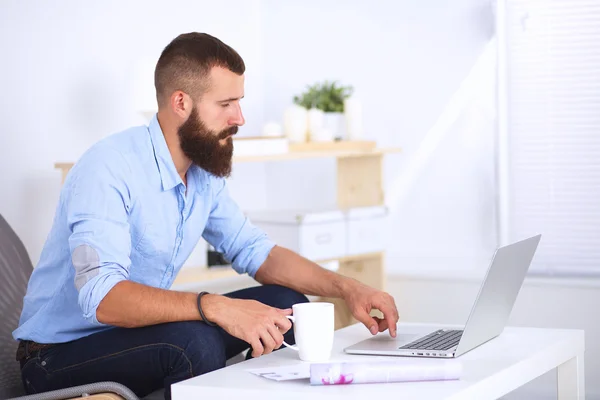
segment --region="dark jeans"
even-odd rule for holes
[[[26,391],[30,394],[103,381],[114,381],[125,385],[141,397],[164,387],[166,399],[170,399],[170,384],[225,367],[226,361],[250,347],[247,343],[228,334],[219,327],[212,327],[200,321],[188,321],[163,324],[140,328],[114,328],[73,341],[34,352],[22,363],[22,378]],[[274,285],[267,285],[240,290],[227,294],[230,298],[253,299],[274,307],[289,308],[294,304],[309,301],[305,296],[290,289]],[[286,343],[295,343],[292,328],[284,336]]]

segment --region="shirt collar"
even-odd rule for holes
[[[149,131],[151,140],[161,179],[162,187],[163,191],[170,190],[183,182],[176,169],[161,128],[157,118],[157,114],[155,114],[149,124]]]
[[[166,191],[170,190],[179,185],[183,185],[183,182],[176,169],[161,128],[157,118],[157,114],[155,114],[149,124],[149,131],[155,157],[158,167],[162,185],[162,190]],[[200,192],[204,190],[209,181],[204,170],[192,164],[188,170],[187,174],[188,186],[190,186],[190,180],[195,179],[194,185],[196,191]]]

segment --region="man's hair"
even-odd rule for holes
[[[165,47],[157,63],[155,71],[155,82],[156,94],[159,106],[166,96],[170,96],[175,90],[180,90],[194,97],[199,96],[208,88],[208,78],[211,68],[216,67],[225,68],[239,75],[245,73],[245,64],[240,55],[232,48],[218,39],[206,33],[191,32],[180,35]]]

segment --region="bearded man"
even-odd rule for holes
[[[235,50],[211,35],[193,32],[177,36],[163,51],[154,70],[158,112],[147,126],[134,127],[101,140],[86,151],[69,173],[61,193],[53,225],[29,284],[19,325],[12,335],[19,342],[17,354],[25,389],[29,394],[102,381],[122,382],[140,397],[164,387],[167,400],[173,383],[224,367],[228,359],[249,348],[248,357],[258,357],[280,348],[282,342],[295,343],[289,319],[292,305],[308,301],[305,294],[345,299],[354,316],[374,334],[387,330],[395,337],[398,313],[392,296],[332,272],[273,242],[267,235],[251,223],[228,194],[226,180],[232,169],[233,137],[245,122],[240,103],[244,95],[244,62]],[[238,273],[251,275],[261,285],[226,294],[180,292],[170,289],[175,277],[201,237],[222,253]],[[369,314],[373,307],[383,312],[384,319],[373,318]]]

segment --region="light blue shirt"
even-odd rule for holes
[[[97,307],[106,294],[120,281],[128,280],[154,287],[168,289],[185,261],[202,237],[230,260],[234,269],[241,274],[246,273],[253,277],[275,244],[266,235],[249,221],[228,194],[225,179],[216,177],[194,165],[188,170],[186,187],[176,170],[156,116],[148,126],[135,127],[103,139],[88,150],[70,171],[62,189],[53,225],[41,254],[40,260],[30,279],[18,328],[13,333],[14,339],[27,339],[42,343],[59,343],[77,339],[111,327],[99,322],[96,317]]]

